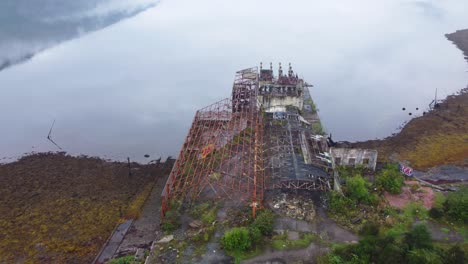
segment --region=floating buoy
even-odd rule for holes
[[[405,111],[407,109],[403,107],[402,110]]]
[[[412,114],[410,111],[409,115],[411,116]]]
[[[416,108],[416,110],[419,110],[419,108]]]
[[[149,158],[151,156],[147,154],[144,155],[145,158]]]

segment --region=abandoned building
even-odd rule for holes
[[[259,91],[258,98],[266,112],[286,111],[286,106],[298,107],[297,108],[302,110],[304,101],[303,96],[304,88],[309,86],[304,80],[298,77],[298,75],[293,72],[291,64],[289,62],[289,69],[287,74],[283,74],[281,63],[279,65],[278,75],[276,78],[273,73],[273,67],[270,62],[270,69],[263,69],[262,63],[260,64],[259,87]]]
[[[359,165],[372,170],[375,170],[377,161],[378,152],[375,150],[368,149],[334,148],[330,148],[330,152],[333,162],[335,166],[350,166],[354,167]]]
[[[288,73],[284,74],[280,63],[277,77],[274,74],[271,62],[270,69],[263,69],[261,63],[260,70],[256,67],[237,71],[233,86],[231,98],[227,98],[197,111],[188,134],[162,193],[162,217],[169,208],[171,201],[178,201],[188,199],[195,199],[200,196],[229,199],[235,202],[250,203],[254,216],[257,208],[262,208],[264,192],[273,189],[301,189],[319,191],[331,190],[339,185],[338,177],[334,170],[334,165],[338,159],[343,164],[366,164],[374,170],[377,155],[376,151],[365,150],[361,152],[355,150],[335,149],[332,155],[323,132],[318,114],[309,92],[310,85],[294,73],[290,63]]]

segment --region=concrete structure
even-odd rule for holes
[[[302,109],[304,103],[303,96],[304,88],[309,85],[303,81],[305,80],[299,78],[297,74],[294,74],[290,63],[289,66],[288,74],[283,74],[281,63],[279,64],[278,77],[274,76],[272,64],[270,62],[270,69],[263,69],[261,63],[260,67],[259,80],[259,90],[258,99],[263,106],[266,112],[274,112],[277,108],[282,109],[286,106],[293,106]]]
[[[376,166],[377,159],[378,153],[376,150],[366,149],[360,149],[338,148],[330,148],[330,152],[334,166],[344,165],[345,166],[352,166],[361,165],[366,168],[370,169],[375,170]]]
[[[163,217],[170,208],[170,201],[191,201],[201,196],[212,198],[227,198],[234,202],[247,203],[252,206],[252,212],[255,217],[257,207],[261,207],[265,189],[299,189],[325,191],[335,188],[339,190],[338,174],[334,172],[328,142],[324,135],[316,109],[307,87],[312,87],[294,73],[290,64],[288,73],[284,74],[280,63],[277,77],[273,75],[272,63],[268,69],[254,67],[236,72],[231,98],[227,98],[197,111],[188,134],[160,198],[162,202],[161,211]],[[365,164],[375,170],[377,151],[336,150],[336,160],[346,159],[344,163]]]

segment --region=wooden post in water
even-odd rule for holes
[[[128,164],[129,176],[132,176],[131,170],[131,166],[130,159],[131,158],[127,157]]]

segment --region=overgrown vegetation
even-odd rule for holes
[[[18,161],[0,166],[0,198],[2,205],[0,209],[0,262],[13,263],[27,259],[26,263],[90,263],[118,223],[125,215],[137,216],[142,200],[146,195],[147,190],[157,176],[161,176],[164,172],[152,166],[131,165],[135,169],[129,177],[127,163],[107,162],[97,158],[83,157],[72,157],[61,154],[49,154],[45,153],[22,158]]]
[[[325,134],[325,132],[321,123],[319,122],[314,122],[312,125],[312,131],[314,134],[323,135]]]
[[[380,188],[392,194],[396,194],[401,193],[402,188],[404,184],[404,177],[400,172],[397,164],[388,164],[378,175],[376,181],[376,185]]]
[[[415,263],[432,263],[436,264],[451,263],[465,263],[467,255],[460,245],[454,245],[447,249],[435,246],[432,242],[429,230],[424,224],[416,225],[410,230],[398,236],[388,235],[383,235],[379,232],[378,225],[370,223],[365,226],[361,234],[363,237],[356,245],[343,245],[335,247],[332,252],[320,258],[318,262],[323,264],[328,263],[332,264],[351,263]]]
[[[446,200],[443,205],[444,211],[448,220],[464,224],[468,224],[468,188],[466,186],[455,192],[449,193]]]
[[[181,215],[180,211],[181,203],[178,201],[172,201],[169,205],[169,209],[162,220],[161,225],[161,229],[166,232],[170,232],[175,230],[179,228],[181,224],[180,219]]]
[[[386,232],[400,234],[407,231],[414,219],[424,220],[428,218],[428,210],[418,203],[409,203],[400,215],[395,209],[386,206],[385,202],[381,196],[381,191],[386,190],[395,193],[400,193],[404,178],[398,170],[397,164],[389,164],[378,173],[375,185],[370,182],[367,177],[361,176],[366,173],[364,168],[360,167],[352,168],[339,168],[340,175],[344,183],[343,188],[343,194],[331,191],[328,195],[329,216],[341,225],[356,232],[368,222],[374,222],[380,224]]]
[[[223,246],[225,250],[232,253],[236,256],[252,248],[252,240],[250,236],[251,235],[248,229],[244,227],[235,227],[228,231],[224,234],[221,240]]]
[[[308,98],[310,99],[304,100],[304,104],[306,105],[310,105],[312,110],[312,113],[317,113],[318,111],[318,110],[315,104],[311,98]]]
[[[415,221],[422,222],[428,221],[430,216],[442,223],[448,223],[451,229],[461,226],[462,234],[466,227],[468,207],[468,188],[461,188],[458,192],[449,193],[446,199],[442,193],[436,193],[434,207],[430,210],[426,209],[421,203],[414,202],[408,203],[403,210],[395,209],[387,206],[380,199],[378,195],[380,191],[387,191],[391,193],[400,193],[405,178],[399,173],[397,165],[389,165],[377,174],[375,186],[368,182],[366,178],[361,176],[362,168],[352,169],[339,169],[344,182],[343,195],[334,191],[328,195],[328,204],[330,216],[342,225],[356,232],[360,227],[360,234],[362,238],[357,245],[339,245],[333,248],[332,252],[320,258],[319,263],[465,263],[468,249],[466,242],[458,245],[442,244],[433,244],[429,230],[425,224],[414,225]],[[442,228],[446,233],[450,232],[450,228]],[[369,202],[368,198],[374,196]],[[377,187],[377,192],[372,191]]]
[[[234,257],[237,264],[242,259],[244,259],[251,255],[255,255],[259,249],[258,245],[262,245],[266,236],[272,235],[273,230],[274,214],[270,211],[265,209],[258,212],[256,219],[250,222],[242,221],[248,226],[236,227],[226,231],[221,240],[223,246],[228,254]]]
[[[283,250],[298,249],[308,247],[311,243],[315,241],[319,241],[320,239],[317,234],[307,233],[302,233],[300,234],[300,238],[296,240],[289,240],[288,237],[288,233],[283,233],[285,234],[273,236],[271,244],[274,249],[279,250]]]
[[[114,259],[110,260],[112,261],[107,262],[107,264],[142,264],[145,262],[143,261],[137,260],[136,261],[135,256],[131,255],[130,256],[126,256]]]
[[[440,165],[449,164],[464,166],[466,157],[468,157],[468,132],[468,89],[461,89],[460,94],[455,96],[448,96],[444,102],[440,104],[438,108],[422,116],[412,119],[409,123],[405,125],[401,132],[391,137],[381,140],[372,140],[364,142],[353,143],[353,147],[377,149],[379,152],[379,160],[387,163],[392,155],[397,154],[400,160],[405,160],[409,161],[411,166],[417,169],[423,170]]]

